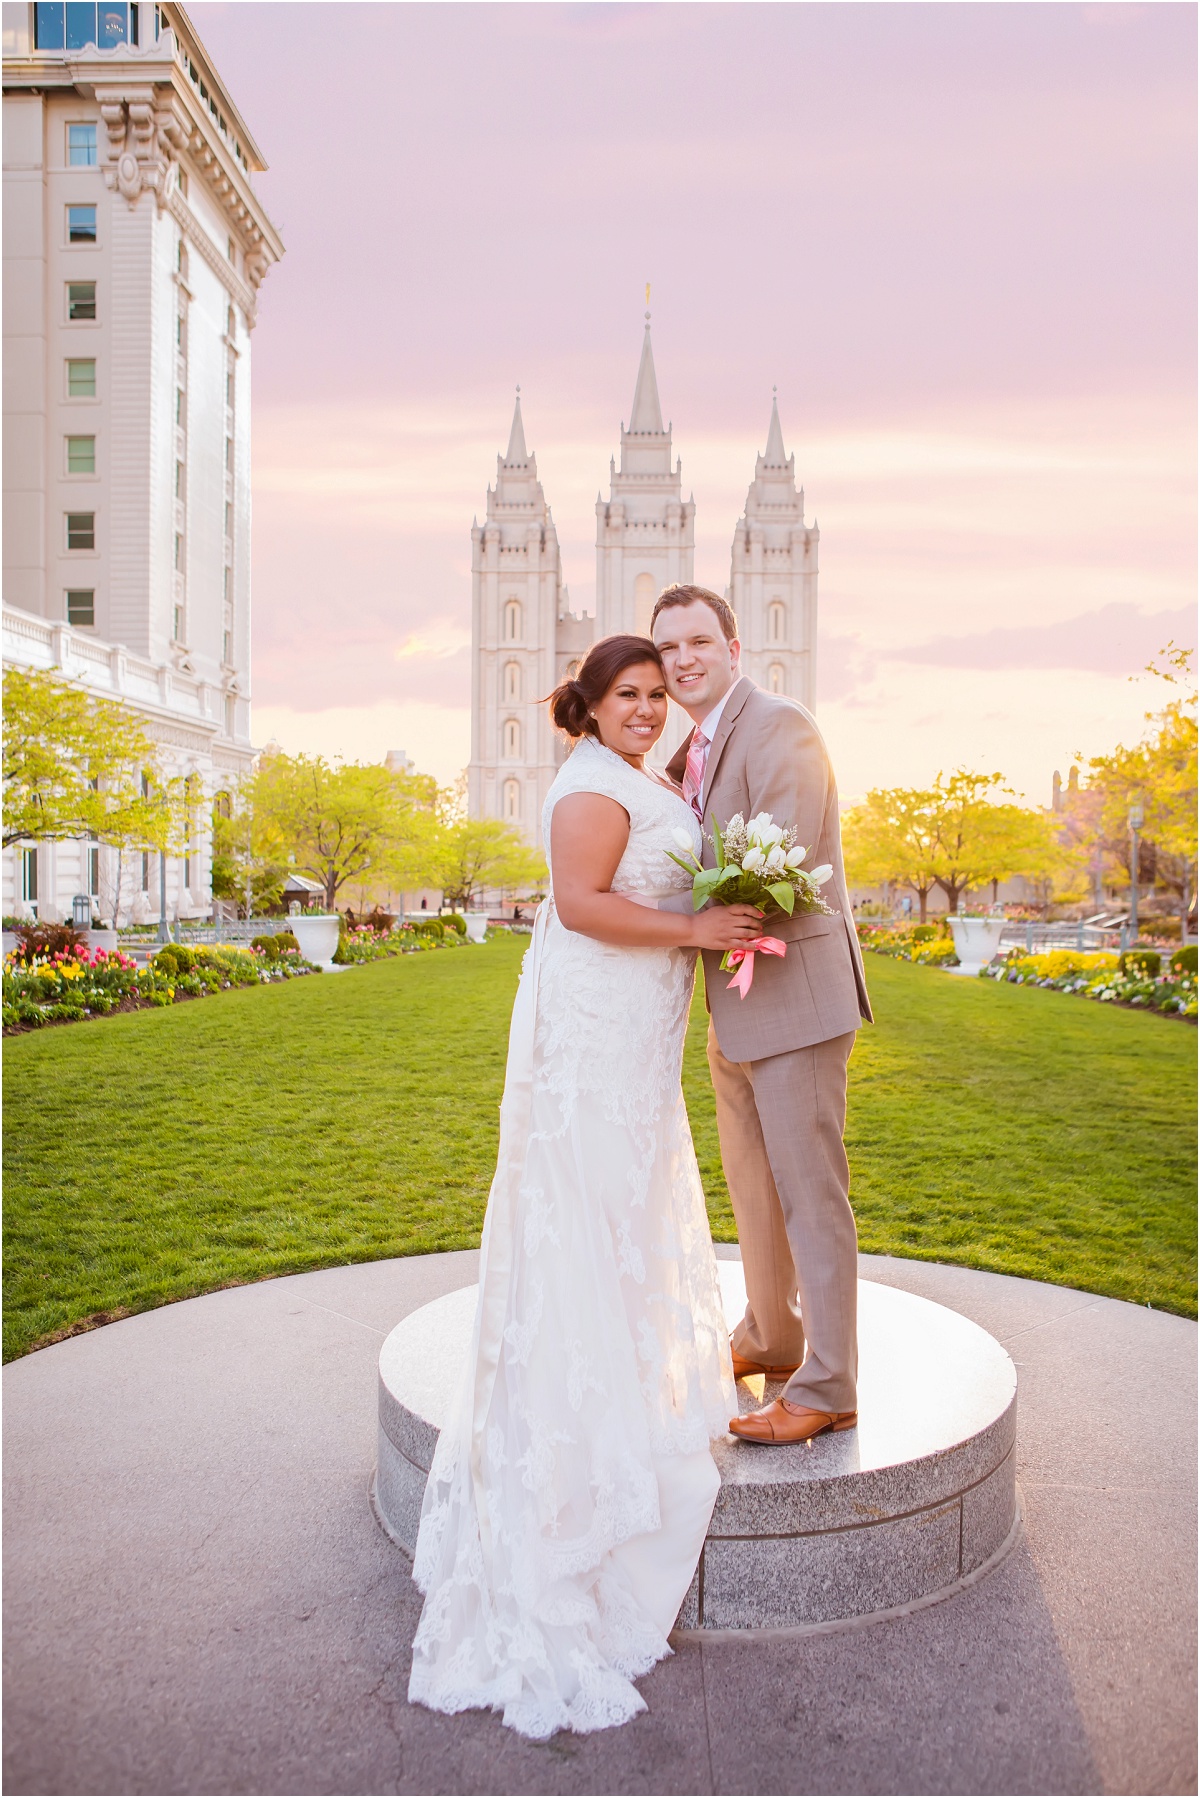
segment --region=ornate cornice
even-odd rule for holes
[[[166,208],[201,258],[223,284],[231,297],[244,313],[248,326],[253,327],[256,316],[256,296],[253,290],[243,281],[227,258],[219,249],[192,212],[177,185],[172,181],[166,202]]]

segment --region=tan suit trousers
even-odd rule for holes
[[[747,1288],[747,1310],[732,1339],[735,1350],[750,1360],[797,1367],[784,1392],[789,1401],[823,1411],[853,1411],[857,1404],[857,1233],[849,1198],[849,1170],[843,1141],[848,1063],[855,1032],[757,1060],[735,1064],[724,1057],[710,1025],[708,1055],[715,1094],[722,1160],[735,1214]]]

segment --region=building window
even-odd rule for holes
[[[652,612],[656,596],[654,579],[650,573],[641,573],[636,578],[634,586],[634,633],[641,636],[649,637]]]
[[[68,319],[73,322],[94,321],[97,315],[96,306],[96,282],[73,282],[67,284],[67,311]]]
[[[785,671],[782,665],[778,663],[771,663],[768,673],[768,691],[777,694],[784,694],[786,690],[785,683]]]
[[[230,604],[231,596],[231,570],[227,564],[223,569],[223,598],[226,605]]]
[[[184,464],[178,460],[175,465],[175,485],[174,489],[176,498],[182,498],[184,489]]]
[[[232,644],[232,634],[230,630],[226,629],[223,633],[223,646],[222,657],[224,665],[228,666],[232,666],[232,657],[233,653]]]
[[[93,512],[83,513],[66,513],[67,550],[95,550],[95,516]]]
[[[232,408],[234,401],[234,376],[232,370],[227,371],[225,389],[225,402],[227,407]]]
[[[150,854],[144,850],[141,855],[141,892],[148,896],[149,888]]]
[[[180,570],[182,566],[182,548],[183,540],[180,534],[176,533],[174,537],[174,566],[176,570]]]
[[[34,847],[23,850],[21,855],[22,898],[36,917],[38,902],[38,879],[39,869],[38,865],[39,851]]]
[[[35,48],[46,50],[75,50],[94,45],[102,50],[126,42],[138,44],[138,7],[123,0],[68,0],[37,0],[35,7]]]
[[[521,815],[521,797],[519,781],[510,778],[504,783],[503,792],[503,816],[505,821],[510,823],[518,821]]]
[[[69,398],[96,397],[96,364],[95,359],[68,359],[66,363],[67,377],[67,393]]]
[[[521,751],[521,734],[520,725],[517,720],[511,719],[505,721],[503,729],[503,754],[508,759],[514,759],[519,758]]]
[[[519,702],[521,698],[521,670],[519,664],[512,662],[505,664],[503,683],[503,697],[506,702]]]
[[[521,641],[521,604],[516,598],[511,598],[506,601],[504,609],[504,640],[512,642]]]
[[[67,623],[79,627],[95,627],[94,590],[68,590],[66,594]]]
[[[95,244],[97,240],[97,209],[95,205],[76,204],[67,206],[67,237],[70,244]]]
[[[69,124],[67,128],[68,165],[78,167],[97,167],[97,127],[95,123]]]
[[[769,605],[767,619],[767,631],[768,641],[772,643],[783,643],[786,639],[786,608],[781,601],[775,600]]]
[[[175,401],[175,422],[177,426],[182,426],[183,422],[184,400],[183,390],[177,387]]]
[[[88,882],[87,891],[92,898],[99,897],[100,889],[100,851],[98,843],[89,843],[87,854],[87,874]]]
[[[226,501],[224,508],[224,533],[227,538],[232,535],[232,507],[231,502]]]
[[[66,440],[66,461],[68,474],[92,474],[96,473],[95,462],[95,438],[92,434],[79,436],[68,436]]]
[[[224,702],[225,722],[225,734],[229,737],[235,736],[236,712],[236,701],[233,695],[227,695]]]
[[[177,644],[182,644],[184,640],[184,610],[181,604],[176,603],[173,607],[173,639]]]

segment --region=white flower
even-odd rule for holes
[[[786,850],[785,863],[788,868],[795,869],[801,866],[807,851],[804,846],[797,844]]]
[[[781,844],[776,844],[769,852],[766,857],[765,866],[767,871],[774,873],[782,872],[785,866],[785,853]]]
[[[755,872],[763,866],[766,859],[764,852],[759,846],[753,846],[746,851],[742,859],[742,869],[747,872]]]
[[[779,838],[772,837],[770,833],[776,829],[770,813],[762,812],[752,817],[746,827],[748,838],[753,842],[766,846]]]
[[[672,830],[672,837],[677,847],[689,854],[694,854],[692,833],[685,829],[680,827]]]
[[[811,871],[810,878],[815,886],[822,886],[831,878],[833,870],[831,864],[822,864]]]

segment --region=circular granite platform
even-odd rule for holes
[[[701,1562],[676,1627],[701,1631],[824,1627],[944,1597],[1000,1559],[1016,1534],[1015,1441],[1016,1373],[1008,1354],[980,1327],[952,1310],[893,1287],[859,1281],[859,1423],[857,1429],[791,1447],[760,1447],[728,1437],[715,1446],[722,1482]],[[441,1421],[464,1368],[477,1292],[473,1286],[447,1294],[409,1315],[387,1338],[379,1358],[378,1460],[374,1486],[375,1511],[389,1536],[412,1556],[424,1487]],[[733,1325],[746,1304],[741,1263],[722,1260],[719,1269],[727,1317]],[[753,1409],[782,1389],[759,1378],[738,1382],[741,1409]]]

